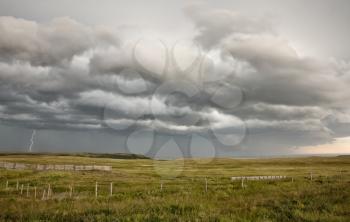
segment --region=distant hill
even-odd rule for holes
[[[336,157],[345,158],[350,158],[350,155],[339,155]]]
[[[151,159],[145,156],[136,154],[117,153],[113,154],[115,153],[44,153],[46,152],[38,153],[25,153],[15,152],[13,153],[0,153],[0,156],[26,155],[29,156],[67,156],[82,157],[101,158],[120,159]]]

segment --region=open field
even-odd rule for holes
[[[108,165],[113,167],[112,172],[90,171],[52,171],[10,170],[0,169],[0,221],[284,221],[350,221],[350,156],[259,159],[216,159],[209,162],[205,159],[191,160],[157,161],[146,159],[117,159],[98,157],[58,155],[0,155],[0,161],[21,163],[40,164],[85,164]],[[230,181],[231,176],[288,176],[285,180],[244,181],[244,189],[240,181]],[[43,198],[43,191],[47,192],[49,183],[52,189],[52,196]],[[34,186],[37,190],[37,199],[34,198]],[[98,182],[98,197],[96,198],[96,182]],[[24,188],[21,196],[20,191],[22,184]],[[110,197],[111,181],[113,189]],[[19,187],[17,191],[17,180]]]

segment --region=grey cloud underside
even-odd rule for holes
[[[135,63],[135,47],[119,37],[117,33],[106,28],[87,26],[68,18],[59,18],[47,23],[41,23],[10,17],[0,17],[0,118],[2,122],[34,129],[90,130],[110,130],[111,125],[117,126],[130,125],[137,128],[153,129],[163,133],[185,135],[189,133],[196,133],[210,137],[209,131],[213,129],[235,134],[240,126],[236,118],[244,121],[248,134],[241,146],[256,147],[289,147],[320,144],[331,142],[338,136],[349,136],[350,108],[348,104],[350,83],[350,65],[343,61],[322,61],[315,58],[303,58],[289,45],[288,40],[283,39],[276,34],[270,24],[263,19],[248,17],[226,10],[213,10],[201,5],[190,5],[184,11],[194,22],[197,29],[197,35],[194,40],[201,48],[201,63],[194,64],[192,69],[183,73],[174,66],[168,65],[165,74],[159,72],[164,62],[153,54],[163,46],[142,52],[146,57],[137,58],[142,65]],[[168,94],[166,90],[158,90],[169,82],[174,89],[182,88],[192,93],[190,98],[180,93]],[[223,87],[232,91],[217,91]],[[191,57],[186,49],[183,56]],[[187,116],[183,120],[173,116]]]

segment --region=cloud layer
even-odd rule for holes
[[[45,24],[12,17],[0,17],[0,118],[3,123],[34,129],[90,130],[128,130],[138,128],[179,135],[194,133],[215,138],[223,146],[239,145],[254,148],[293,147],[329,143],[337,137],[349,136],[350,117],[348,104],[350,84],[350,64],[345,61],[301,57],[288,40],[280,37],[266,19],[249,17],[228,10],[211,9],[199,4],[192,4],[185,8],[186,15],[194,22],[197,34],[193,41],[180,42],[170,46],[158,40],[129,42],[121,38],[118,32],[104,27],[91,27],[68,18],[57,18]]]

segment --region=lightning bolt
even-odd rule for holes
[[[32,147],[34,143],[34,139],[36,134],[36,130],[33,130],[31,137],[29,149],[29,152],[32,152]]]

